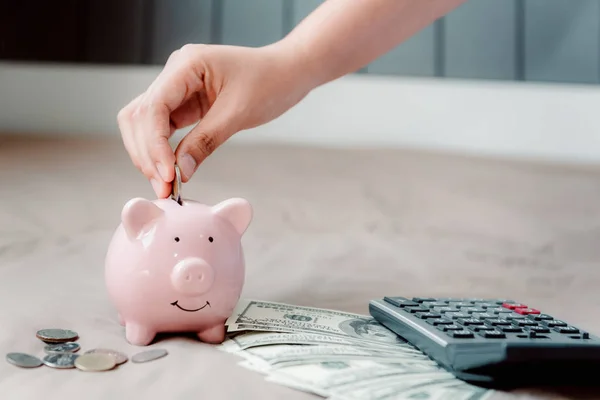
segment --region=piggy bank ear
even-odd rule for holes
[[[224,201],[212,207],[211,209],[214,214],[228,220],[233,225],[237,232],[241,235],[245,232],[251,221],[253,212],[250,204],[247,200],[240,198],[233,198]]]
[[[127,234],[130,239],[133,240],[138,238],[143,234],[152,228],[156,221],[164,215],[164,211],[149,200],[141,198],[134,198],[127,202],[122,211],[121,217],[122,223]]]

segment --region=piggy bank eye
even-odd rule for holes
[[[180,240],[180,238],[178,237],[176,237],[174,238],[175,242],[179,242]]]
[[[212,238],[214,237],[210,237],[208,238],[209,242],[211,242],[212,243],[214,239]]]

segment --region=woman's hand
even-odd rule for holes
[[[235,133],[264,124],[278,117],[305,97],[315,87],[308,78],[300,72],[301,66],[296,63],[292,47],[283,48],[276,44],[260,48],[250,48],[233,46],[189,44],[173,53],[160,74],[147,90],[121,110],[117,116],[124,144],[134,164],[151,182],[158,198],[169,197],[174,176],[174,163],[179,164],[184,182],[188,182],[201,162]],[[175,130],[197,124],[182,140],[174,153],[168,141]]]

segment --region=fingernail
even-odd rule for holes
[[[192,156],[188,154],[183,154],[180,158],[178,163],[182,173],[186,178],[186,179],[190,179],[194,172],[197,164],[195,160]]]
[[[156,164],[157,171],[158,169],[159,174],[163,180],[163,181],[168,182],[169,182],[167,171],[163,164],[162,164],[158,162]]]
[[[151,184],[154,190],[158,197],[159,196],[160,196],[161,185],[162,184],[155,179],[153,177],[151,180]]]

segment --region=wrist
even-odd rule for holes
[[[327,82],[323,78],[323,71],[319,70],[324,63],[316,63],[309,50],[301,43],[288,36],[272,44],[264,47],[273,54],[274,62],[280,66],[279,71],[283,74],[290,77],[290,80],[298,83],[307,93]]]

